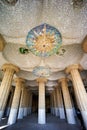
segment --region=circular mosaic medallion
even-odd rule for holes
[[[29,48],[31,52],[37,56],[43,57],[47,57],[52,55],[56,53],[60,47],[62,43],[62,38],[60,32],[55,28],[47,24],[43,24],[41,25],[36,27],[30,30],[28,34],[26,39],[26,43]]]
[[[33,71],[33,74],[39,77],[46,77],[50,76],[51,73],[49,68],[42,66],[37,66],[39,67],[35,67]]]

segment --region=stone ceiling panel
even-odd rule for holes
[[[78,64],[82,58],[83,56],[83,51],[80,45],[76,44],[76,46],[74,43],[73,45],[63,46],[63,48],[65,51],[66,52],[62,55],[54,55],[49,57],[45,59],[45,64],[51,68],[55,68],[58,69],[56,68],[63,70],[69,65],[72,64]]]
[[[60,48],[59,54],[54,55],[44,59],[44,65],[50,68],[53,73],[53,69],[55,73],[55,70],[58,71],[65,69],[65,67],[66,67],[71,64],[79,63],[82,58],[83,54],[83,51],[80,45],[78,44],[73,44],[75,45],[71,45],[63,46],[62,49],[64,49],[65,52],[64,53],[60,51],[62,50]],[[41,58],[36,56],[31,53],[27,54],[21,54],[19,51],[19,47],[21,47],[21,45],[17,45],[9,43],[5,46],[4,52],[3,50],[3,55],[4,57],[7,61],[12,63],[18,66],[23,70],[30,71],[32,71],[34,67],[39,66],[41,63]],[[68,61],[67,59],[68,57]]]
[[[19,48],[22,47],[26,47],[26,48],[28,47],[18,44],[19,45],[8,43],[5,47],[3,53],[4,58],[9,62],[13,63],[14,64],[15,64],[21,68],[32,68],[36,66],[40,63],[40,58],[36,56],[31,53],[27,54],[24,55],[19,52]]]
[[[83,1],[85,2],[84,6],[78,9],[74,9],[73,6],[73,4],[71,0],[49,0],[51,1],[45,0],[19,0],[15,6],[9,6],[3,3],[3,1],[0,1],[0,32],[5,38],[8,43],[8,41],[16,43],[25,44],[25,42],[28,31],[34,27],[41,24],[42,23],[47,23],[57,28],[61,33],[63,37],[63,44],[69,44],[76,43],[80,43],[87,31],[87,4],[86,0]]]

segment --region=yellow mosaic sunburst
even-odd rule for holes
[[[32,29],[28,34],[26,41],[28,47],[30,48],[31,52],[33,52],[35,55],[44,57],[49,56],[57,52],[58,50],[58,49],[62,43],[62,40],[61,35],[57,29],[47,24],[43,24],[37,27]]]

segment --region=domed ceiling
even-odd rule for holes
[[[4,38],[6,42],[5,48],[4,49],[0,54],[0,68],[5,63],[11,63],[16,65],[20,67],[20,71],[16,76],[22,77],[23,78],[27,80],[27,86],[37,86],[37,83],[34,81],[39,77],[35,75],[34,76],[33,70],[38,67],[49,68],[50,72],[49,76],[47,77],[48,81],[46,85],[46,86],[51,88],[51,87],[56,85],[57,83],[56,81],[63,76],[65,76],[64,71],[64,70],[68,65],[80,63],[85,70],[87,69],[87,53],[83,52],[81,43],[84,38],[87,34],[87,1],[85,0],[81,3],[80,4],[78,0],[75,4],[75,0],[14,0],[1,0],[0,3],[0,33]],[[32,53],[26,44],[26,37],[28,36],[28,32],[29,32],[34,28],[44,24],[45,23],[51,26],[60,32],[60,33],[62,37],[62,43],[60,47],[57,52],[50,55],[46,57],[42,57],[38,55],[34,55],[37,53]],[[21,47],[25,49],[25,51],[29,50],[27,53],[21,53],[20,51]],[[55,37],[54,36],[50,39],[54,42]],[[40,40],[42,37],[42,34],[45,34],[45,30],[40,36]],[[1,79],[3,77],[1,73],[0,71],[0,75]],[[36,39],[39,43],[39,45],[41,41]],[[39,46],[37,44],[36,48],[40,47],[40,44]],[[48,46],[52,48],[52,43],[51,46]],[[47,47],[48,51],[50,49]],[[45,40],[47,40],[46,38],[45,36]],[[45,46],[43,43],[43,47]],[[45,51],[45,49],[41,51]]]

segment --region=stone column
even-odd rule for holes
[[[21,96],[19,108],[18,115],[18,119],[23,119],[24,113],[23,115],[24,111],[24,98],[25,94],[24,96],[25,92],[24,94],[25,88],[24,84],[22,84]]]
[[[55,115],[55,108],[56,104],[55,106],[55,100],[54,91],[54,89],[52,93],[53,99],[53,115]]]
[[[24,100],[24,117],[26,117],[28,113],[27,110],[27,106],[28,96],[27,89],[25,89]]]
[[[27,113],[29,116],[30,112],[30,105],[29,107],[30,103],[30,90],[28,90],[28,94],[27,107]]]
[[[27,109],[28,109],[27,113],[28,115],[31,114],[31,94],[30,90],[28,90],[28,94],[27,103]]]
[[[78,70],[82,70],[81,66],[76,64],[74,65],[70,65],[70,66],[66,68],[66,73],[70,73],[72,77],[73,85],[76,97],[77,101],[79,104],[79,108],[81,112],[83,119],[86,130],[87,128],[87,94],[84,86],[80,75]]]
[[[15,123],[16,121],[18,109],[20,100],[21,92],[21,88],[23,83],[25,82],[24,79],[20,78],[16,78],[15,81],[16,82],[16,86],[13,99],[10,112],[8,120],[8,125],[11,125]]]
[[[11,85],[14,73],[19,71],[19,68],[16,66],[12,64],[4,64],[2,67],[3,72],[4,70],[4,75],[0,88],[0,121],[2,117],[5,109],[6,104],[10,90]]]
[[[30,97],[29,104],[29,114],[31,114],[32,110],[32,93],[30,93],[29,99]]]
[[[54,105],[54,115],[57,116],[57,100],[55,88],[53,92]]]
[[[45,124],[46,123],[46,119],[45,115],[46,117],[45,112],[45,84],[47,80],[43,78],[39,78],[38,80],[37,78],[37,81],[39,85],[39,98],[38,111],[38,123],[41,124]]]
[[[63,94],[64,101],[66,113],[67,120],[69,124],[76,124],[76,123],[75,119],[72,105],[69,92],[67,83],[67,79],[66,78],[62,78],[58,81],[61,83],[61,86]]]
[[[57,116],[59,116],[59,109],[58,100],[57,91],[57,87],[55,87],[55,92],[54,90],[55,94],[55,99],[56,103],[55,114]]]
[[[59,115],[60,119],[65,119],[65,115],[63,102],[61,90],[60,86],[57,86],[57,90],[56,88],[57,93],[58,105],[59,111]]]
[[[53,93],[50,94],[50,98],[51,110],[51,114],[55,114],[53,112],[54,107],[53,98]]]
[[[14,89],[12,87],[11,92],[11,93],[9,101],[7,106],[6,115],[8,118],[10,111],[12,102],[14,93]]]

